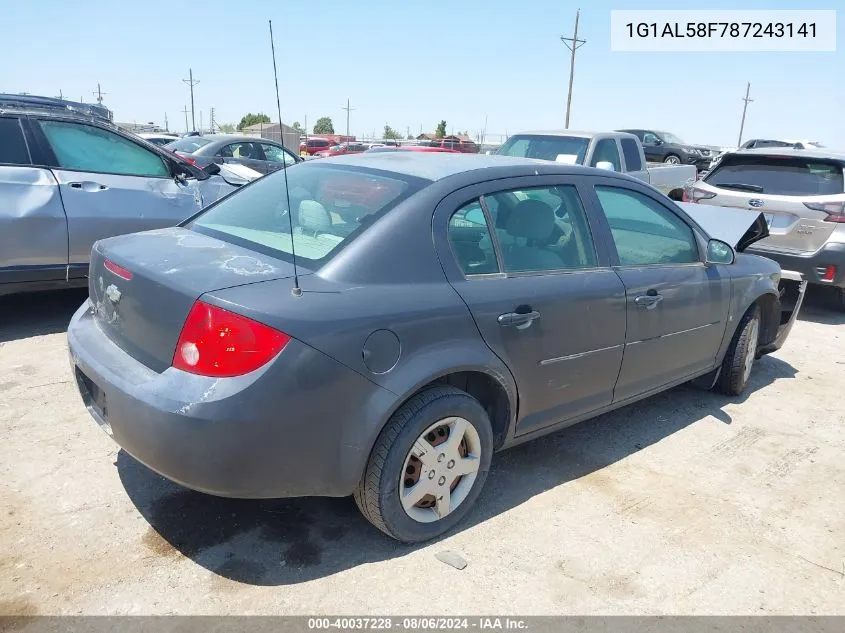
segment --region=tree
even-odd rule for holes
[[[249,112],[248,114],[244,115],[238,125],[238,129],[242,130],[249,126],[261,123],[270,123],[271,121],[270,117],[263,113],[254,114]]]
[[[402,135],[390,126],[386,124],[384,127],[383,138],[386,139],[401,139]]]
[[[447,124],[445,120],[441,120],[439,124],[437,125],[435,133],[435,138],[444,138],[446,135],[446,130]]]
[[[236,128],[235,124],[231,123],[224,123],[222,124],[217,124],[218,129],[221,133],[230,134],[235,132]]]
[[[330,117],[320,117],[316,122],[313,127],[313,134],[334,134],[335,132],[332,121]]]
[[[292,126],[292,128],[296,131],[300,133],[304,133],[304,129],[303,129],[298,121],[295,121]]]

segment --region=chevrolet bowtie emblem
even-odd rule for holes
[[[112,304],[116,304],[120,301],[122,294],[118,288],[114,284],[110,284],[105,290],[105,296]]]

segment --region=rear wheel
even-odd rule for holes
[[[746,389],[756,355],[759,341],[760,312],[759,307],[755,305],[742,318],[721,367],[721,372],[715,387],[718,392],[731,396],[740,395]]]
[[[468,513],[484,485],[492,456],[493,440],[489,418],[480,403],[468,394],[455,388],[443,386],[426,390],[413,397],[394,414],[378,438],[354,497],[363,515],[381,531],[403,542],[421,542],[439,536],[461,521]]]
[[[674,154],[670,154],[665,157],[664,162],[665,164],[676,165],[681,163],[680,157]]]

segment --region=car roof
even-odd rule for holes
[[[330,159],[323,159],[334,165],[348,165],[392,172],[399,174],[436,181],[458,174],[488,168],[524,168],[518,171],[526,172],[542,167],[544,174],[577,174],[585,170],[594,171],[589,168],[567,165],[541,160],[494,155],[435,152],[395,151],[397,152],[377,152],[335,156]],[[606,176],[610,172],[601,172]]]
[[[512,136],[555,136],[568,137],[591,138],[600,136],[623,137],[627,137],[636,138],[636,136],[627,132],[621,131],[600,132],[569,130],[565,129],[559,130],[543,130],[518,132]]]
[[[738,150],[730,153],[737,155],[764,155],[805,158],[824,159],[841,161],[845,162],[845,153],[820,148],[818,149],[797,149],[790,147],[771,147],[769,148],[759,148]]]

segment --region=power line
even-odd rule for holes
[[[194,87],[200,83],[199,80],[193,80],[192,69],[189,69],[189,79],[182,79],[183,82],[189,85],[190,89],[191,103],[191,114],[192,130],[196,132],[196,125],[194,111]]]
[[[750,91],[750,81],[747,84],[746,96],[742,99],[744,103],[742,116],[737,147],[741,147],[744,126],[748,104],[754,100],[749,97]]]
[[[357,109],[350,106],[350,102],[348,98],[346,106],[341,109],[346,110],[346,131],[347,141],[350,134],[350,111]]]
[[[569,38],[561,36],[561,40],[571,52],[570,72],[566,111],[565,128],[569,128],[571,102],[575,62],[575,56],[576,50],[586,43],[586,40],[578,40],[578,29],[580,10],[579,8],[576,13],[575,27],[573,36]]]

